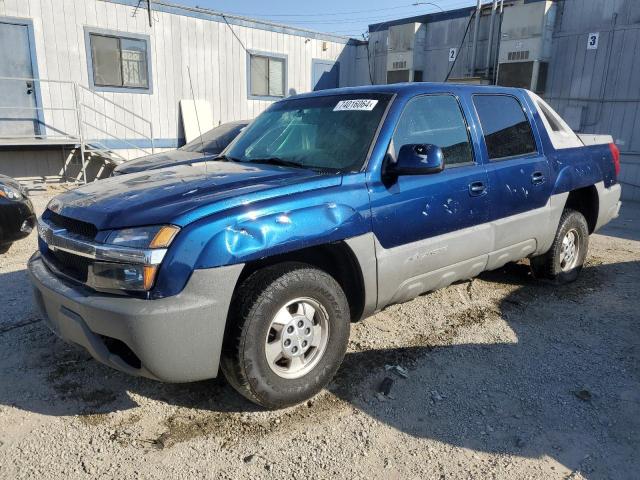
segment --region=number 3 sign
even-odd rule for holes
[[[599,35],[599,31],[595,33],[589,33],[588,37],[587,48],[589,50],[594,50],[598,48]]]

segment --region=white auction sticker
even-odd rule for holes
[[[337,105],[334,107],[333,111],[370,111],[374,109],[378,102],[378,100],[368,99],[352,99],[350,100],[345,100],[339,101]]]

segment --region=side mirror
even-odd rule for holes
[[[401,147],[398,155],[397,162],[391,165],[389,171],[396,175],[420,175],[438,173],[444,169],[444,156],[441,148],[432,144],[406,144]]]

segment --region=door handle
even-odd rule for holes
[[[28,81],[26,83],[26,89],[27,87],[26,93],[27,95],[31,95],[33,92],[33,83]]]
[[[471,196],[478,196],[482,195],[486,193],[486,185],[482,182],[480,181],[476,181],[469,184],[469,192]]]
[[[539,185],[544,183],[545,179],[545,178],[543,173],[538,171],[539,172],[534,172],[531,176],[531,180],[533,185]]]

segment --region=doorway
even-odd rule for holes
[[[0,134],[0,138],[31,138],[40,135],[41,116],[37,107],[39,103],[39,88],[35,81],[29,80],[38,77],[32,24],[30,20],[0,17],[0,79]],[[5,78],[15,78],[20,80],[9,80]]]
[[[326,60],[312,59],[312,85],[313,91],[316,91],[335,88],[339,88],[339,63],[334,61]]]

